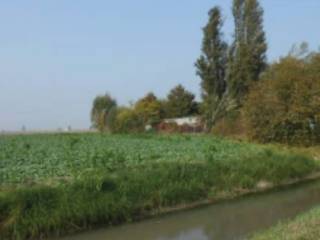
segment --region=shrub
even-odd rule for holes
[[[287,57],[283,59],[278,63],[273,64],[264,75],[259,83],[252,88],[244,107],[244,113],[249,132],[249,136],[253,139],[263,142],[277,141],[282,143],[311,145],[320,142],[320,54],[315,55],[302,60],[291,57]]]
[[[144,129],[144,124],[143,120],[139,115],[137,112],[132,109],[128,108],[123,108],[118,110],[117,114],[114,121],[113,132],[124,133],[129,133],[142,132]]]
[[[243,118],[242,113],[237,110],[229,112],[227,115],[217,121],[212,129],[212,133],[219,136],[224,136],[236,138],[240,138],[241,139],[246,137],[246,130]]]

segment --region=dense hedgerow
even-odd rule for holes
[[[261,142],[279,142],[289,144],[297,144],[310,145],[320,143],[320,80],[320,54],[314,54],[305,59],[299,59],[292,57],[287,57],[272,65],[264,74],[260,82],[252,88],[244,107],[244,111],[248,126],[247,127],[250,137]]]

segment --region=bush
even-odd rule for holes
[[[113,111],[110,111],[110,113],[107,120],[108,120],[111,132],[116,133],[137,133],[146,131],[146,126],[151,126],[150,131],[151,131],[153,127],[159,123],[161,119],[161,102],[151,92],[144,97],[140,99],[130,108],[126,107],[119,108]]]
[[[128,108],[121,108],[123,109],[118,109],[114,122],[112,132],[123,133],[135,133],[144,131],[144,124],[143,120],[139,115],[139,114],[132,109]]]
[[[261,142],[267,142],[274,141],[289,144],[295,144],[312,145],[320,142],[320,54],[317,54],[301,60],[291,57],[287,57],[283,59],[278,63],[273,64],[265,74],[260,82],[251,89],[244,107],[244,113],[250,137]]]
[[[212,133],[219,136],[230,137],[242,139],[246,137],[246,130],[243,118],[242,113],[237,110],[234,110],[225,115],[225,116],[217,121],[212,129]]]

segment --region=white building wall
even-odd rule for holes
[[[188,125],[192,126],[195,125],[199,124],[200,120],[199,121],[199,117],[182,117],[184,118],[179,118],[167,119],[163,120],[167,123],[175,123],[180,126],[185,125],[185,124]]]

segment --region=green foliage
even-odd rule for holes
[[[105,95],[98,96],[94,99],[91,114],[91,118],[92,126],[95,128],[99,129],[99,131],[102,131],[106,130],[109,126],[109,121],[108,123],[109,118],[108,116],[110,111],[116,107],[117,105],[116,101],[109,95],[107,94]]]
[[[204,101],[203,107],[204,117],[206,121],[209,129],[211,127],[214,121],[214,112],[222,97],[225,92],[226,88],[225,76],[227,60],[227,44],[222,38],[221,27],[222,29],[223,22],[220,10],[218,7],[215,7],[209,11],[209,20],[208,24],[204,27],[203,31],[202,54],[196,63],[197,73],[201,79],[201,84],[203,103]]]
[[[142,116],[137,113],[134,109],[130,108],[119,108],[117,112],[115,118],[114,123],[112,126],[112,132],[117,133],[133,133],[142,132],[144,129],[144,122]]]
[[[258,81],[261,74],[266,69],[266,53],[267,47],[263,25],[263,10],[257,0],[233,0],[233,13],[235,25],[235,30],[233,43],[229,48],[222,38],[221,28],[223,23],[220,11],[218,7],[213,8],[209,13],[209,21],[204,30],[204,36],[202,46],[203,53],[196,63],[197,73],[201,79],[202,96],[203,100],[202,109],[204,119],[206,120],[207,130],[211,129],[213,125],[231,111],[236,111],[241,107],[251,85],[256,81]]]
[[[160,122],[161,118],[161,107],[162,107],[160,102],[157,98],[153,93],[148,93],[146,96],[140,99],[135,103],[134,110],[136,114],[140,117],[144,125],[144,126],[150,124],[150,125],[154,125]]]
[[[159,123],[162,117],[163,113],[163,103],[157,99],[153,93],[149,93],[144,97],[140,99],[135,103],[133,107],[125,107],[111,108],[106,118],[108,125],[109,130],[113,133],[136,133],[145,131],[145,126],[149,125],[153,126]]]
[[[249,134],[251,138],[264,142],[274,141],[292,144],[303,144],[307,145],[320,143],[320,86],[320,54],[316,54],[304,59],[297,59],[290,56],[280,60],[280,62],[273,64],[264,75],[261,82],[252,88],[244,108],[244,111],[248,125]]]
[[[115,132],[117,127],[117,117],[118,113],[122,110],[120,109],[122,108],[114,107],[112,108],[111,108],[107,116],[106,115],[106,120],[108,128],[109,131],[111,132]]]
[[[256,184],[261,180],[277,183],[306,176],[318,168],[316,164],[311,158],[280,151],[274,148],[244,143],[237,143],[207,136],[115,135],[89,134],[61,134],[57,135],[0,136],[0,230],[0,239],[12,240],[37,239],[51,235],[84,230],[99,224],[116,224],[134,220],[151,212],[168,207],[217,196],[222,191],[234,191],[242,188],[255,189]]]
[[[176,118],[189,116],[194,115],[198,113],[198,106],[196,102],[195,101],[195,95],[185,89],[182,85],[178,85],[172,89],[169,93],[167,97],[167,99],[165,103],[165,107],[164,111],[165,111],[166,118]]]
[[[264,70],[266,66],[266,54],[267,46],[265,38],[265,34],[263,28],[263,10],[257,0],[233,0],[233,12],[235,24],[235,29],[234,40],[229,52],[228,77],[228,90],[232,97],[241,105],[252,83],[259,80],[260,75]]]
[[[218,160],[233,161],[237,161],[245,156],[249,157],[264,154],[264,148],[258,145],[243,143],[237,143],[207,136],[145,135],[111,135],[89,134],[55,134],[51,135],[9,136],[0,136],[0,143],[1,148],[0,155],[0,187],[6,185],[36,185],[39,183],[66,183],[82,177],[87,171],[89,172],[93,169],[108,169],[115,172],[118,168],[125,168],[138,165],[142,163],[176,161],[206,162],[209,157]],[[271,150],[276,153],[276,148]],[[274,159],[282,159],[279,156]]]
[[[241,111],[237,110],[232,110],[234,111],[229,111],[221,118],[217,121],[212,129],[212,133],[218,136],[228,137],[232,137],[234,139],[245,139],[246,137],[246,128]]]

